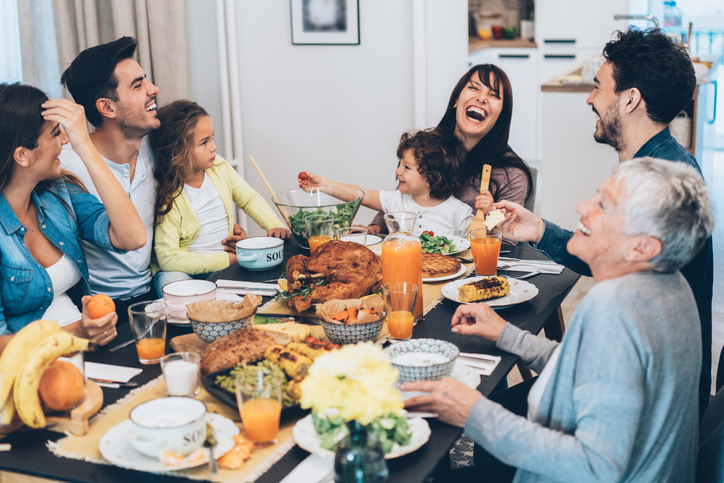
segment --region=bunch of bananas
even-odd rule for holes
[[[61,330],[57,322],[48,320],[39,320],[29,324],[15,334],[0,355],[0,372],[2,379],[0,386],[0,424],[10,424],[16,411],[21,420],[30,428],[42,428],[47,425],[38,394],[38,388],[42,375],[52,362],[58,358],[75,352],[88,350],[90,341]]]

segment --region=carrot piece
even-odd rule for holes
[[[349,308],[348,311],[348,316],[346,321],[344,322],[347,324],[352,324],[356,322],[357,322],[357,309],[353,308]]]
[[[346,320],[348,316],[348,310],[346,309],[330,317],[332,318],[332,319],[344,322],[346,323]]]

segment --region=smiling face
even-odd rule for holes
[[[395,171],[399,185],[399,192],[413,196],[421,196],[429,194],[430,186],[424,177],[419,173],[417,161],[415,159],[413,149],[407,149],[400,160],[397,168]]]
[[[621,152],[624,148],[622,133],[620,123],[620,96],[616,92],[616,85],[613,75],[613,65],[609,62],[604,62],[594,79],[596,85],[594,89],[587,99],[587,104],[591,106],[593,111],[599,118],[596,123],[596,130],[594,134],[594,138],[597,142],[610,145],[618,152]]]
[[[478,72],[475,72],[462,90],[454,106],[456,110],[456,120],[455,133],[464,143],[469,150],[468,146],[474,146],[494,127],[503,108],[503,90],[495,91],[483,83]],[[490,86],[496,86],[495,77],[491,74],[488,82]]]
[[[215,160],[217,148],[214,142],[213,137],[214,133],[212,121],[209,116],[203,116],[198,119],[195,130],[193,140],[192,155],[193,169],[195,173],[201,171],[211,168]]]
[[[61,174],[59,156],[62,150],[62,146],[69,142],[67,135],[57,122],[44,121],[42,130],[38,139],[38,144],[35,149],[29,150],[28,167],[34,174],[38,182]]]
[[[118,86],[116,90],[118,99],[115,103],[117,111],[116,119],[120,128],[128,138],[141,138],[160,126],[160,122],[156,117],[157,110],[156,97],[159,91],[157,87],[146,79],[145,73],[138,63],[132,59],[125,59],[118,64],[115,69],[115,74],[118,80]]]
[[[624,232],[626,220],[625,214],[626,190],[623,183],[616,185],[611,178],[604,182],[596,196],[586,201],[579,203],[576,210],[581,216],[577,230],[567,244],[567,248],[570,253],[577,256],[588,264],[594,275],[624,264],[627,254],[635,242],[634,238]]]

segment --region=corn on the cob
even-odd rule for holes
[[[283,345],[277,345],[267,348],[264,355],[266,359],[281,366],[285,372],[290,378],[294,378],[298,376],[305,376],[313,362],[310,358],[302,354],[288,350]]]
[[[472,302],[505,296],[510,292],[510,286],[507,280],[503,277],[495,276],[466,284],[459,287],[459,298],[461,302]]]

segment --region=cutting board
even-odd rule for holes
[[[46,419],[49,430],[62,433],[69,432],[74,435],[78,436],[82,436],[88,433],[89,429],[89,419],[99,411],[103,404],[103,391],[94,381],[86,380],[86,394],[84,399],[80,405],[70,411],[69,416],[61,417],[48,416]]]
[[[191,333],[175,337],[171,339],[170,344],[172,348],[175,352],[188,352],[195,353],[202,355],[204,351],[209,344],[200,339],[195,333]]]

